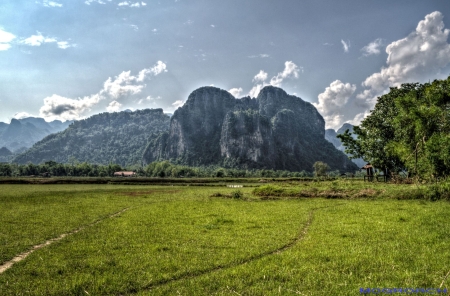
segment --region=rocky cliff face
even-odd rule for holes
[[[153,138],[144,153],[144,162],[148,163],[157,160],[169,160],[189,165],[219,165],[246,168],[252,168],[299,171],[304,170],[311,171],[313,163],[320,160],[329,164],[331,168],[343,171],[352,171],[356,169],[353,163],[341,152],[335,149],[333,145],[325,140],[324,120],[313,105],[297,97],[288,95],[283,89],[267,86],[260,93],[257,98],[248,98],[236,99],[229,92],[213,87],[205,87],[195,90],[189,97],[184,106],[175,111],[171,119],[169,132]]]

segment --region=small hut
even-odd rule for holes
[[[366,170],[366,175],[364,177],[364,181],[366,181],[366,179],[370,182],[374,180],[374,167],[369,163],[366,164],[366,165],[361,168],[361,170]]]

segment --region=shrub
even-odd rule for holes
[[[243,198],[243,194],[240,190],[236,190],[231,192],[231,197],[235,199],[239,199]]]

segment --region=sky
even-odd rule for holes
[[[1,0],[0,5],[0,121],[9,123],[11,119],[32,116],[53,120],[77,120],[99,113],[162,107],[166,113],[172,113],[185,102],[192,91],[203,86],[214,86],[228,91],[238,98],[246,96],[255,97],[264,86],[271,85],[283,88],[286,92],[314,104],[325,119],[326,127],[336,129],[346,122],[357,124],[370,113],[376,102],[376,98],[402,83],[430,81],[447,78],[450,74],[450,1],[434,0],[376,0],[328,0],[162,0],[158,1],[146,0]]]

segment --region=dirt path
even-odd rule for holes
[[[30,250],[22,253],[18,255],[11,260],[4,263],[0,266],[0,274],[1,274],[13,266],[14,264],[23,260],[28,256],[35,251],[65,238],[66,236],[74,234],[87,228],[95,225],[107,219],[115,217],[121,214],[130,208],[125,208],[108,216],[103,218],[97,220],[92,223],[74,230],[67,233],[62,234],[55,238],[48,240],[41,244],[33,246]]]

